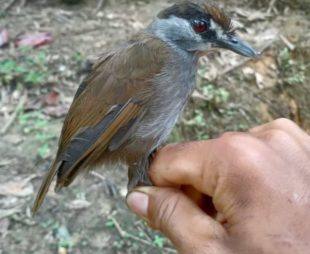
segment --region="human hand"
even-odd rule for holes
[[[157,187],[141,187],[128,195],[127,202],[130,209],[146,220],[150,226],[163,232],[173,243],[180,253],[206,253],[210,254],[215,253],[261,253],[309,253],[310,239],[310,137],[290,120],[280,119],[270,123],[255,128],[246,133],[227,133],[217,139],[166,146],[157,153],[151,166],[150,173],[151,178]]]

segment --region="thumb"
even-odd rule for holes
[[[144,187],[140,187],[127,195],[127,203],[129,208],[135,213],[146,220],[152,228],[159,230],[167,236],[179,250],[182,253],[186,253],[187,248],[198,248],[206,245],[206,241],[209,241],[208,246],[212,245],[212,241],[219,241],[224,238],[225,230],[221,225],[206,214],[191,200],[183,193],[179,190],[174,188]]]

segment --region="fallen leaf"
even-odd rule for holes
[[[66,105],[62,105],[56,106],[46,107],[43,109],[43,113],[47,115],[52,117],[59,118],[65,116],[67,114],[69,107],[69,106],[65,104]]]
[[[37,33],[21,35],[22,36],[17,37],[16,42],[16,46],[20,47],[23,46],[28,46],[37,47],[42,46],[48,44],[52,42],[52,36],[51,34],[46,32],[41,32],[43,33]]]
[[[17,145],[21,144],[24,140],[24,138],[19,134],[7,134],[4,138],[3,136],[3,140],[6,140],[4,141],[11,143],[9,144]],[[0,162],[0,167],[1,165],[1,160]]]
[[[246,18],[249,21],[254,21],[263,20],[263,21],[267,18],[273,16],[269,13],[256,10],[258,11],[252,10],[247,10],[243,8],[236,8],[235,11],[235,13],[242,17]]]
[[[291,117],[292,117],[291,119],[295,121],[297,124],[301,125],[302,123],[302,121],[300,115],[300,109],[298,103],[293,99],[291,99],[289,103],[290,113],[291,111]]]
[[[6,159],[2,159],[0,162],[0,167],[8,166],[8,165],[12,164],[12,160]]]
[[[273,118],[269,110],[269,105],[268,105],[265,103],[261,102],[259,105],[259,110],[261,114],[261,117],[264,122],[269,122],[273,120]]]
[[[4,218],[8,217],[19,212],[20,210],[20,208],[14,208],[10,209],[0,209],[0,220]]]
[[[255,76],[256,83],[259,89],[263,89],[264,87],[264,76],[259,73],[257,73],[256,71]]]
[[[91,203],[85,200],[79,199],[77,199],[72,201],[67,205],[69,209],[75,210],[79,210],[84,209],[90,207]]]
[[[43,101],[43,105],[51,106],[55,106],[59,104],[60,100],[60,93],[57,91],[54,90],[49,93],[49,94],[44,97]]]
[[[30,181],[37,176],[34,175],[32,175],[24,179],[14,180],[16,181],[11,181],[4,183],[3,182],[0,186],[0,195],[8,196],[10,195],[22,197],[28,196],[32,194],[33,194],[34,190],[33,186],[30,182]]]
[[[68,252],[66,248],[60,246],[58,249],[58,254],[67,254]]]
[[[266,55],[262,57],[258,60],[249,62],[249,68],[253,69],[255,73],[255,77],[257,86],[261,89],[266,88],[270,88],[276,86],[278,83],[278,75],[276,65],[276,60],[271,56]]]
[[[4,29],[0,31],[0,47],[1,47],[5,46],[8,42],[9,40],[8,31],[5,29]]]
[[[9,219],[5,218],[4,219],[0,219],[0,238],[4,239],[6,236],[8,232],[9,224]]]
[[[193,94],[192,92],[192,98],[195,99],[199,99],[205,101],[211,101],[209,99],[198,91],[197,90],[194,90]]]

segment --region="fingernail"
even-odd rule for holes
[[[132,191],[134,192],[129,193],[129,195],[127,197],[126,201],[129,208],[131,210],[139,216],[145,218],[147,217],[147,212],[149,199],[148,195],[142,192]]]

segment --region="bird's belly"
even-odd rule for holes
[[[179,117],[182,112],[190,94],[190,90],[187,93],[174,99],[173,96],[168,99],[164,100],[161,97],[161,101],[156,102],[156,100],[154,101],[142,119],[136,132],[136,139],[140,140],[153,140],[153,144],[152,149],[154,149],[163,143],[167,138],[171,132],[175,125]]]
[[[137,145],[150,146],[151,150],[155,149],[165,141],[171,132],[184,108],[194,88],[197,69],[196,63],[198,58],[194,55],[184,55],[184,52],[176,52],[175,59],[164,68],[160,74],[153,79],[153,94],[146,106],[147,109],[140,121],[137,129],[132,140],[137,141],[132,143],[133,146]]]
[[[141,126],[138,130],[137,133],[137,137],[143,138],[147,138],[151,137],[159,140],[163,140],[167,138],[174,126],[177,120],[183,109],[183,105],[178,105],[177,107],[172,110],[170,109],[164,111],[166,112],[161,112],[153,113],[154,117],[155,118],[147,117],[141,121]]]

